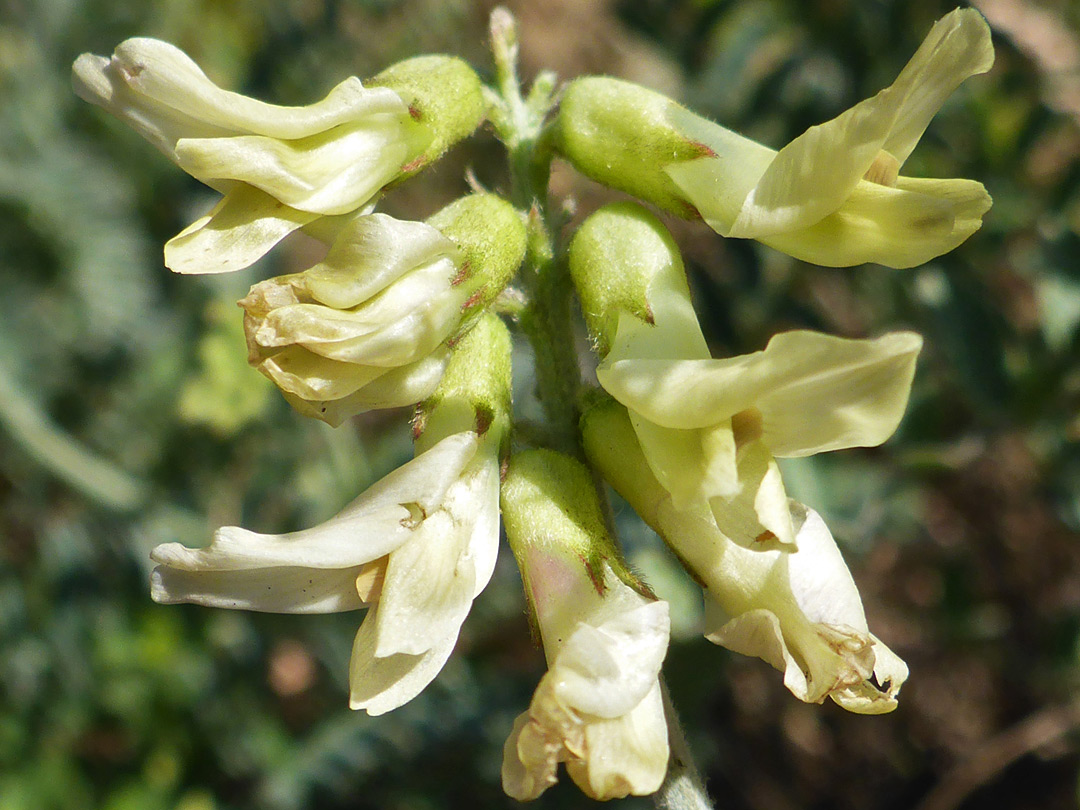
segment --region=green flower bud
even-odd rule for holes
[[[410,113],[420,126],[430,134],[431,141],[421,154],[414,158],[401,169],[405,176],[410,176],[437,159],[454,144],[472,134],[485,118],[487,106],[484,99],[480,79],[470,66],[459,58],[442,55],[428,55],[408,59],[391,66],[370,80],[367,87],[383,87],[394,91],[407,105]]]
[[[581,301],[586,322],[600,355],[605,356],[615,342],[621,316],[628,314],[650,326],[657,325],[660,329],[645,329],[655,337],[659,331],[681,340],[694,342],[694,355],[705,351],[691,303],[682,260],[672,237],[656,217],[635,203],[625,202],[606,206],[587,218],[575,235],[569,250],[570,271]]]

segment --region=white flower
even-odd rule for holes
[[[800,700],[819,703],[827,696],[849,711],[865,714],[880,714],[896,709],[896,697],[908,675],[907,665],[869,631],[859,593],[827,526],[816,512],[791,500],[792,519],[795,525],[797,550],[748,550],[728,541],[698,522],[693,533],[677,529],[670,533],[674,547],[706,584],[706,638],[738,653],[760,657],[783,673],[785,686]]]
[[[323,261],[300,273],[268,279],[255,285],[240,304],[244,309],[250,363],[277,384],[300,411],[336,425],[348,416],[366,409],[412,404],[429,395],[440,378],[448,355],[443,343],[460,326],[471,286],[459,283],[461,256],[457,246],[431,225],[373,214],[359,217],[345,225]]]
[[[446,368],[449,341],[458,342],[512,276],[525,254],[525,231],[517,210],[494,194],[477,193],[457,199],[424,223],[398,220],[383,214],[358,215],[342,225],[323,261],[299,273],[272,278],[254,285],[241,302],[250,363],[273,381],[300,412],[336,426],[347,417],[364,410],[413,404],[430,396]]]
[[[262,535],[233,526],[220,529],[207,549],[190,549],[175,543],[158,546],[151,555],[157,564],[151,581],[154,601],[273,612],[326,613],[369,607],[354,642],[350,671],[350,705],[376,716],[412,700],[439,672],[454,647],[461,626],[475,598],[491,578],[498,546],[498,438],[493,432],[481,438],[469,431],[450,435],[373,485],[339,514],[319,526],[285,535]]]
[[[708,156],[669,165],[664,170],[712,228],[726,237],[754,238],[798,258],[823,265],[844,266],[874,261],[894,268],[919,265],[956,247],[977,230],[992,201],[980,183],[964,179],[920,179],[898,174],[941,105],[966,78],[990,70],[994,56],[988,25],[976,9],[957,9],[937,22],[913,57],[892,85],[822,125],[814,126],[777,152],[700,118],[673,104],[668,110],[668,124],[713,152]]]
[[[618,203],[598,210],[581,225],[570,247],[569,268],[582,302],[582,309],[602,358],[596,373],[600,385],[629,410],[631,423],[651,469],[678,509],[710,503],[720,530],[738,542],[751,545],[794,543],[786,493],[774,457],[798,457],[838,449],[881,444],[894,432],[904,412],[922,339],[913,333],[897,332],[872,340],[844,339],[808,331],[791,331],[774,336],[762,352],[714,360],[699,326],[678,249],[661,222],[636,204]]]
[[[571,779],[591,798],[602,800],[654,793],[663,781],[668,761],[667,731],[658,677],[669,639],[668,603],[646,598],[616,577],[606,562],[597,574],[603,584],[595,584],[581,562],[534,548],[527,553],[526,574],[549,667],[537,688],[527,712],[518,717],[504,748],[503,785],[507,794],[519,800],[532,800],[557,781],[557,764],[564,761]]]
[[[763,351],[731,358],[711,359],[687,299],[662,295],[659,289],[650,298],[656,325],[647,324],[626,313],[621,314],[614,347],[597,369],[598,382],[627,409],[650,467],[679,509],[708,501],[720,530],[744,545],[795,542],[781,475],[773,457],[801,457],[832,450],[881,444],[894,432],[904,412],[922,339],[910,332],[894,332],[872,340],[845,339],[809,331],[791,331],[774,336]]]
[[[355,76],[338,84],[322,101],[303,107],[285,107],[262,102],[217,87],[186,54],[166,42],[136,37],[119,44],[111,58],[82,54],[72,67],[75,92],[124,121],[193,176],[225,195],[217,206],[166,244],[166,265],[180,273],[226,272],[249,266],[286,235],[324,215],[345,214],[366,207],[432,139],[432,133],[411,119],[409,106],[389,88],[365,88]]]
[[[871,714],[891,711],[908,672],[906,665],[869,631],[858,591],[828,528],[815,511],[793,501],[787,501],[795,542],[787,547],[749,548],[732,540],[717,528],[712,512],[702,503],[678,509],[650,469],[625,410],[609,400],[593,407],[583,418],[583,432],[587,456],[610,483],[661,536],[706,592],[707,638],[737,652],[760,657],[784,673],[785,686],[800,700],[819,703],[828,696],[849,711]]]

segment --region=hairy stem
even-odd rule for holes
[[[512,202],[528,213],[528,250],[521,282],[529,302],[518,312],[519,322],[534,351],[537,393],[545,414],[547,443],[556,449],[583,459],[578,427],[577,392],[582,381],[572,319],[572,286],[565,261],[557,254],[547,196],[547,187],[552,153],[543,125],[552,104],[555,77],[542,73],[527,98],[522,96],[517,74],[517,33],[513,17],[502,8],[494,10],[491,20],[492,47],[495,59],[497,95],[493,100],[492,121],[508,152]]]
[[[491,33],[496,73],[496,92],[491,94],[491,120],[508,151],[512,202],[528,214],[528,251],[521,281],[526,303],[514,311],[535,355],[536,391],[544,411],[543,441],[551,447],[585,461],[579,429],[578,395],[581,384],[580,363],[572,315],[572,284],[564,254],[558,251],[553,234],[557,227],[549,205],[547,192],[552,150],[544,122],[553,105],[554,75],[540,74],[527,98],[522,97],[517,72],[517,31],[514,19],[504,8],[496,8],[491,17]],[[661,810],[712,810],[667,691],[663,686],[663,698],[671,752],[665,781],[652,798]],[[602,481],[594,472],[594,478],[613,537],[615,527]]]

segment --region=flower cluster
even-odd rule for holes
[[[259,534],[233,525],[219,529],[205,549],[167,543],[153,550],[152,596],[156,601],[294,614],[366,610],[352,648],[349,703],[374,715],[400,707],[432,682],[448,659],[473,603],[493,575],[502,527],[522,576],[530,619],[548,665],[528,706],[509,730],[501,772],[505,791],[521,801],[536,798],[556,781],[559,763],[587,796],[604,799],[656,792],[665,780],[670,745],[660,672],[669,641],[669,609],[626,564],[605,511],[605,480],[670,547],[704,591],[707,639],[775,666],[794,697],[872,715],[893,710],[908,667],[869,629],[859,593],[828,527],[815,510],[788,497],[777,460],[884,443],[896,430],[906,409],[922,338],[902,329],[870,338],[845,338],[803,330],[780,332],[753,354],[715,358],[699,326],[678,246],[658,218],[634,201],[607,205],[584,219],[563,255],[554,246],[542,198],[524,212],[495,193],[476,190],[420,223],[374,212],[383,188],[407,180],[488,118],[534,189],[536,168],[549,164],[552,149],[584,174],[681,216],[701,219],[724,237],[755,239],[806,261],[836,266],[870,262],[908,268],[953,249],[977,230],[991,200],[976,181],[914,179],[898,173],[938,108],[965,77],[989,70],[993,57],[987,26],[977,12],[960,9],[940,20],[892,86],[775,151],[700,118],[652,91],[610,78],[587,77],[570,82],[557,109],[541,81],[524,101],[506,63],[515,50],[504,20],[493,26],[500,90],[484,88],[471,68],[450,56],[419,57],[393,66],[366,84],[349,78],[309,107],[283,108],[220,89],[181,51],[153,39],[128,39],[109,59],[85,54],[74,63],[75,91],[129,124],[187,172],[223,194],[219,204],[165,245],[165,264],[180,273],[218,273],[250,266],[288,234],[302,228],[327,244],[323,259],[300,272],[259,281],[241,301],[249,361],[301,413],[336,426],[363,410],[414,405],[415,455],[321,525],[287,534]],[[571,425],[512,432],[511,335],[498,302],[534,345],[541,399],[549,416],[569,413]],[[545,369],[576,369],[573,335],[554,332],[566,266],[597,355],[596,388],[545,388]]]

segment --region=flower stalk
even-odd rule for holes
[[[526,304],[516,310],[517,319],[532,348],[535,360],[536,390],[547,419],[543,436],[548,445],[588,464],[583,447],[580,428],[581,359],[573,336],[573,285],[566,253],[557,251],[553,235],[559,224],[548,203],[547,187],[557,134],[553,125],[542,125],[552,107],[553,73],[538,75],[526,100],[522,97],[517,68],[517,22],[502,6],[492,13],[490,28],[499,95],[491,98],[491,119],[507,150],[511,182],[511,200],[529,210],[527,223],[528,237],[525,264],[522,274]],[[659,690],[670,749],[666,774],[653,796],[656,806],[665,810],[704,810],[712,807],[666,687]],[[590,467],[592,488],[608,532],[613,530],[610,505],[599,474]]]
[[[567,265],[558,253],[553,234],[559,224],[549,208],[547,188],[553,152],[549,133],[544,124],[552,108],[555,77],[550,73],[540,73],[527,96],[522,95],[517,66],[518,43],[516,21],[504,7],[492,12],[490,28],[498,92],[489,91],[490,115],[498,136],[507,149],[511,187],[510,200],[527,212],[528,239],[525,266],[520,277],[527,303],[518,313],[519,323],[534,352],[536,371],[536,391],[544,410],[547,426],[544,437],[550,446],[582,459],[576,401],[581,381],[579,356],[573,336],[572,293]]]

